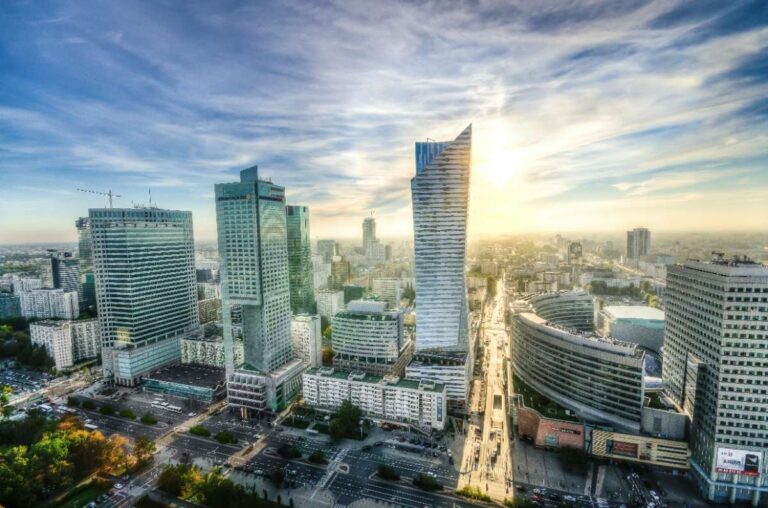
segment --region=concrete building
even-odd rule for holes
[[[365,254],[366,262],[371,266],[386,262],[387,260],[387,246],[377,240],[370,243],[366,246]]]
[[[609,306],[602,309],[598,315],[598,329],[604,336],[610,336],[623,341],[632,342],[657,353],[661,353],[664,336],[664,312],[658,309],[644,306]]]
[[[198,306],[198,312],[199,322],[203,324],[216,321],[219,319],[219,315],[221,308],[221,300],[218,298],[209,298],[207,299],[198,300],[197,304]]]
[[[212,338],[190,338],[181,340],[181,362],[184,364],[191,364],[222,368],[225,368],[225,351],[223,337],[214,337]],[[244,362],[244,349],[242,340],[234,340],[232,345],[234,362],[239,365]]]
[[[572,411],[587,421],[610,424],[623,431],[639,432],[645,395],[643,377],[644,353],[637,345],[561,327],[533,313],[525,312],[514,315],[510,344],[513,373],[534,390]]]
[[[471,379],[471,369],[472,363],[467,352],[440,352],[416,351],[411,362],[406,366],[406,379],[426,380],[445,385],[448,408],[455,412],[465,411],[469,390],[468,380]]]
[[[402,296],[402,288],[400,279],[396,278],[374,278],[372,285],[372,294],[386,302],[390,309],[399,309]]]
[[[331,261],[330,274],[328,281],[328,288],[334,290],[342,290],[344,285],[351,279],[352,270],[350,262],[342,256],[334,256]]]
[[[344,293],[344,305],[348,304],[351,301],[356,300],[363,299],[366,293],[366,289],[364,286],[351,284],[345,284],[342,289]]]
[[[53,287],[57,289],[62,289],[66,292],[77,292],[79,305],[82,305],[80,278],[80,273],[79,260],[73,256],[71,252],[53,251],[49,249]]]
[[[386,311],[386,302],[371,300],[357,300],[349,303],[346,310],[336,313],[332,321],[332,348],[335,354],[334,366],[342,370],[353,370],[379,375],[393,375],[402,376],[411,355],[411,339],[404,332],[402,312],[396,311]]]
[[[180,339],[200,335],[200,328],[198,315],[193,232],[191,212],[161,209],[153,207],[89,209],[89,215],[102,352],[102,363],[105,379],[119,385],[135,386],[149,373],[163,366],[180,362]]]
[[[287,244],[289,265],[289,281],[291,309],[293,313],[315,313],[314,281],[314,274],[312,262],[309,221],[309,208],[305,206],[286,205]]]
[[[262,411],[280,411],[296,397],[300,389],[301,361],[293,361],[292,344],[287,222],[285,206],[285,188],[259,178],[257,165],[240,172],[240,182],[217,184],[215,188],[222,295],[222,309],[227,376],[227,395],[230,406],[240,409],[244,418]],[[241,308],[245,363],[238,365],[234,364],[233,349],[234,338],[231,309],[234,305]]]
[[[334,256],[339,255],[337,242],[335,240],[327,239],[317,240],[317,254],[321,259],[323,263],[330,264]]]
[[[324,289],[316,290],[316,297],[318,314],[326,319],[331,320],[335,314],[344,308],[344,292],[339,290]]]
[[[561,326],[571,328],[580,331],[590,332],[594,330],[594,297],[586,291],[561,291],[534,295],[526,299],[535,313],[544,320],[552,321]]]
[[[322,366],[322,339],[320,317],[319,315],[298,314],[293,316],[291,320],[291,330],[294,356],[302,360],[304,364],[314,368]]]
[[[198,365],[182,365],[166,367],[152,373],[144,382],[143,389],[148,392],[156,393],[200,401],[206,404],[211,404],[223,398],[226,394],[224,369]]]
[[[36,289],[29,291],[25,291],[18,293],[20,304],[22,317],[29,318],[41,318],[45,319],[54,318],[73,320],[79,318],[79,304],[77,292],[66,292],[62,289]]]
[[[363,251],[367,253],[368,246],[373,243],[377,241],[376,234],[376,224],[375,220],[372,216],[364,218],[362,225],[362,241]]]
[[[53,359],[56,370],[66,370],[70,369],[80,362],[96,358],[100,351],[99,327],[96,319],[75,321],[39,321],[30,324],[30,339],[33,344],[45,346],[48,355]]]
[[[641,257],[649,254],[650,250],[651,236],[650,231],[646,228],[636,228],[627,232],[626,257],[630,260],[637,260]]]
[[[667,391],[671,398],[684,409],[691,421],[690,444],[692,452],[691,463],[700,490],[707,499],[717,502],[749,501],[755,507],[768,490],[768,426],[765,421],[768,410],[768,327],[768,267],[743,258],[726,259],[721,255],[711,262],[689,261],[682,265],[668,266],[665,302],[666,319],[663,376]]]
[[[27,292],[43,288],[43,284],[41,279],[36,277],[13,276],[12,279],[13,290],[14,294],[18,294],[23,292]]]
[[[591,433],[591,453],[595,456],[611,460],[618,460],[662,468],[678,470],[686,470],[690,469],[689,459],[690,451],[687,443],[682,440],[665,439],[642,435],[621,433],[608,430],[595,428]]]
[[[369,417],[380,423],[410,424],[424,430],[443,430],[446,422],[446,387],[433,381],[404,379],[394,376],[378,376],[357,372],[342,371],[334,368],[311,369],[303,374],[304,401],[307,405],[321,410],[336,411],[344,400],[348,400],[361,409],[364,416]]]

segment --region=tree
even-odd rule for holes
[[[211,434],[209,430],[205,427],[201,425],[195,425],[189,429],[189,433],[195,435],[203,437],[209,437]]]
[[[296,459],[302,456],[301,452],[296,446],[288,445],[282,445],[277,449],[277,453],[284,459]]]
[[[177,497],[189,497],[201,483],[203,479],[199,469],[195,466],[184,464],[167,466],[163,471],[158,479],[158,488],[171,495]]]
[[[74,407],[78,407],[80,404],[80,400],[75,397],[69,396],[67,399],[67,403],[66,401],[67,406]]]
[[[360,432],[360,420],[362,416],[362,410],[353,404],[348,400],[344,400],[341,405],[335,417],[331,422],[329,428],[329,434],[335,441],[343,438],[359,438]]]
[[[143,415],[140,420],[143,423],[147,425],[154,425],[157,423],[157,419],[150,413],[148,412]]]
[[[309,455],[308,459],[310,463],[317,464],[323,464],[327,463],[327,461],[324,452],[319,449],[313,452],[313,453]]]
[[[89,399],[85,399],[81,404],[84,409],[91,410],[95,409],[95,405],[93,401]]]
[[[134,445],[133,453],[140,464],[146,464],[151,460],[156,450],[156,442],[145,436],[141,435],[136,438]]]
[[[323,340],[327,345],[327,343],[331,343],[332,339],[332,327],[333,326],[329,325],[323,330],[322,336],[323,334]]]
[[[232,432],[228,431],[222,431],[218,433],[213,437],[218,441],[223,444],[234,444],[238,441],[236,436]]]
[[[424,474],[417,474],[413,480],[413,484],[419,488],[423,490],[430,491],[434,491],[441,490],[442,486],[438,483],[436,479],[431,476]]]
[[[114,409],[111,405],[104,405],[98,410],[101,414],[109,416],[114,414],[115,410]]]
[[[130,409],[126,408],[120,411],[120,416],[126,418],[133,420],[136,418],[136,414]]]
[[[13,409],[9,404],[10,399],[10,395],[12,395],[13,391],[12,387],[4,385],[0,386],[0,406],[3,417],[7,417],[12,413]]]
[[[396,481],[400,480],[400,476],[394,468],[382,463],[378,465],[377,472],[378,476],[382,479],[392,481]]]
[[[334,353],[331,347],[327,346],[322,348],[322,362],[324,366],[331,366],[333,361]]]

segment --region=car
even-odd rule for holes
[[[534,494],[539,495],[542,493],[542,490],[538,488],[534,488],[533,491]]]
[[[116,483],[114,486],[115,489],[121,489],[125,486],[121,483]]]
[[[561,497],[559,494],[555,493],[552,493],[550,494],[549,494],[548,498],[553,501],[558,501],[562,498]]]
[[[567,495],[563,497],[563,500],[567,502],[572,503],[576,502],[576,497],[569,495]]]
[[[538,495],[535,494],[531,496],[531,500],[536,501],[542,501],[542,498]]]
[[[361,448],[362,451],[370,451],[372,448],[372,446],[370,445],[366,445]]]
[[[96,508],[97,504],[96,502],[92,501],[88,503],[83,507],[86,508]]]

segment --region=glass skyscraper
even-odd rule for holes
[[[292,361],[291,312],[288,253],[288,237],[284,188],[269,181],[259,179],[257,167],[253,166],[240,172],[240,182],[219,184],[215,186],[224,336],[229,402],[232,407],[240,407],[246,415],[252,411],[277,410],[283,407],[300,391],[301,360]],[[231,309],[234,305],[241,308],[244,349],[244,364],[234,365]]]
[[[291,309],[293,313],[308,313],[313,314],[315,310],[314,285],[314,274],[311,255],[309,220],[309,208],[305,206],[299,206],[287,205],[285,209],[286,213],[290,288],[290,297]]]
[[[75,223],[78,234],[78,254],[80,274],[81,290],[80,288],[81,309],[89,308],[95,310],[96,306],[95,279],[93,268],[92,246],[90,221],[89,217],[79,217]]]
[[[199,332],[194,255],[194,248],[191,212],[150,208],[106,208],[89,210],[90,229],[105,377],[119,384],[131,386],[141,381],[143,376],[163,365],[178,362],[180,358],[179,340]]]
[[[431,350],[466,351],[468,346],[467,301],[464,271],[466,248],[466,231],[471,163],[471,145],[472,133],[470,124],[454,141],[416,143],[416,175],[411,181],[413,212],[415,256],[415,277],[417,300],[416,351]]]

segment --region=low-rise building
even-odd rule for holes
[[[664,335],[664,312],[658,309],[645,306],[632,306],[622,305],[620,306],[608,306],[602,309],[598,315],[598,329],[603,335],[610,336],[622,340],[635,343],[659,354],[663,345]]]
[[[219,313],[221,308],[221,298],[209,298],[198,301],[198,310],[199,320],[201,324],[212,322],[218,320]]]
[[[344,291],[340,290],[324,289],[316,290],[317,311],[320,316],[330,320],[338,312],[344,308]]]
[[[440,384],[445,385],[448,407],[455,412],[465,412],[469,393],[469,383],[471,379],[471,370],[473,361],[468,353],[460,352],[417,351],[414,355],[413,360],[406,366],[406,378],[410,379],[427,380]]]
[[[238,409],[244,418],[266,411],[275,412],[281,411],[298,398],[301,394],[302,374],[306,368],[305,364],[299,359],[294,359],[268,373],[261,372],[251,367],[247,364],[235,370],[229,377],[227,384],[227,399],[230,407]]]
[[[629,461],[636,463],[680,470],[690,470],[690,452],[687,442],[683,440],[664,439],[643,435],[621,433],[602,429],[593,429],[591,433],[591,453],[596,456],[609,459]]]
[[[332,368],[311,369],[303,374],[304,400],[307,405],[322,410],[335,411],[340,407],[343,401],[348,400],[361,409],[364,415],[380,422],[404,423],[426,429],[443,430],[446,422],[446,389],[444,385],[427,380],[402,379],[396,376],[377,376],[360,372],[345,371]]]
[[[396,278],[374,278],[372,285],[372,293],[380,299],[386,302],[390,309],[396,309],[400,307],[400,301],[402,297],[402,288],[400,279]]]
[[[210,404],[223,398],[226,392],[225,385],[225,374],[223,368],[218,368],[195,365],[181,365],[162,368],[152,373],[144,380],[143,387],[146,391],[197,400]]]
[[[47,319],[54,318],[72,320],[79,318],[79,306],[78,293],[74,291],[67,292],[62,289],[37,289],[29,291],[23,291],[19,293],[21,310],[22,316],[26,318],[40,318]]]

